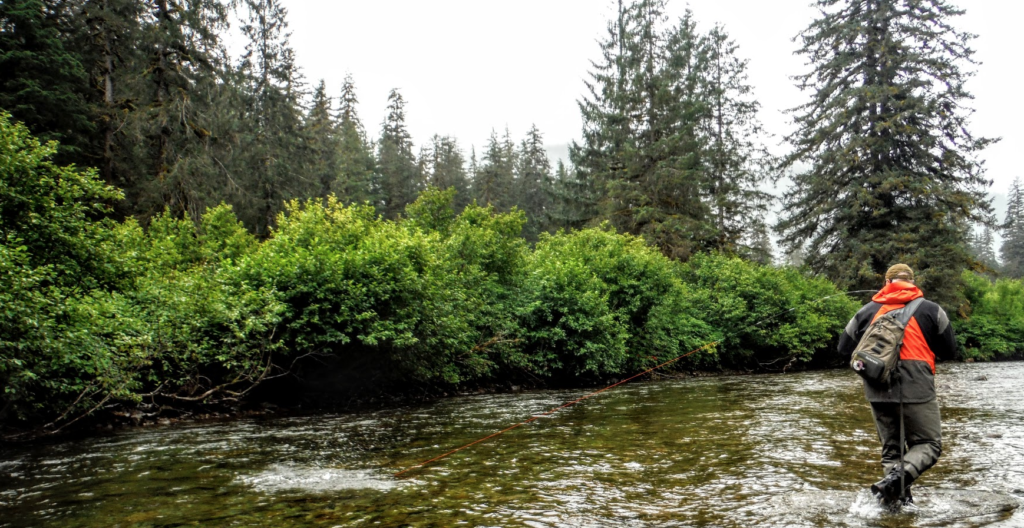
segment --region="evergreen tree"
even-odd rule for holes
[[[321,80],[314,92],[311,106],[305,120],[305,135],[309,141],[303,146],[308,166],[306,172],[316,180],[317,186],[316,197],[327,197],[332,191],[335,181],[339,178],[340,168],[339,158],[340,146],[332,112],[332,99],[327,95],[325,82]]]
[[[584,228],[598,216],[597,211],[599,196],[593,180],[585,175],[567,167],[560,159],[556,166],[552,187],[552,201],[551,210],[547,216],[545,231],[555,231],[561,229],[570,230]]]
[[[337,116],[339,141],[339,174],[333,185],[333,190],[343,203],[370,203],[379,204],[379,183],[376,179],[375,164],[372,145],[367,140],[365,131],[358,116],[356,107],[358,103],[354,82],[351,75],[347,75],[343,84],[339,111]]]
[[[423,148],[421,156],[421,165],[423,169],[423,179],[428,184],[443,190],[450,189],[455,189],[452,205],[457,213],[469,204],[471,199],[465,158],[454,137],[435,135],[427,146]]]
[[[137,102],[142,99],[138,89],[138,80],[148,64],[143,43],[143,21],[146,10],[146,4],[132,0],[95,0],[83,2],[80,17],[86,22],[82,34],[76,35],[76,43],[83,52],[92,83],[96,90],[92,97],[95,106],[94,113],[99,134],[91,156],[93,163],[98,166],[101,175],[107,183],[122,188],[129,188],[137,176],[138,168],[133,158],[126,154],[127,146],[138,141],[127,138],[125,133],[128,116],[138,108]],[[134,210],[130,202],[120,206],[125,213]]]
[[[88,103],[89,79],[84,59],[68,38],[74,31],[69,26],[74,18],[73,3],[54,0],[4,0],[0,5],[0,108],[10,112],[15,119],[24,123],[35,136],[43,141],[58,140],[61,146],[55,161],[60,164],[73,162],[88,163],[89,139],[94,129],[91,107]]]
[[[963,13],[943,0],[817,0],[821,15],[801,34],[802,48],[798,51],[809,58],[814,70],[797,78],[801,89],[814,91],[811,101],[794,109],[797,131],[788,138],[796,149],[784,162],[789,169],[805,163],[810,167],[794,176],[793,188],[786,193],[783,217],[778,225],[789,248],[808,242],[808,265],[836,281],[841,288],[864,289],[877,287],[888,265],[905,262],[918,271],[919,283],[931,297],[951,308],[957,307],[961,272],[971,263],[965,249],[968,225],[991,210],[983,189],[988,183],[974,155],[992,141],[968,133],[969,110],[963,106],[971,97],[963,85],[969,74],[960,67],[971,62],[972,51],[968,44],[972,36],[952,28],[950,19]]]
[[[701,122],[702,144],[707,145],[702,157],[705,167],[706,193],[711,212],[711,222],[714,236],[710,247],[728,253],[756,253],[755,260],[771,262],[771,246],[763,220],[771,200],[770,195],[760,189],[767,178],[768,169],[771,165],[771,157],[765,148],[755,140],[764,134],[757,117],[759,104],[751,98],[752,89],[746,77],[747,61],[736,57],[737,46],[719,25],[712,29],[704,43],[706,56],[701,84],[704,113]]]
[[[519,146],[517,170],[514,189],[514,197],[519,208],[525,212],[528,222],[524,227],[523,234],[528,240],[535,241],[540,232],[547,230],[549,222],[548,215],[552,214],[553,186],[550,161],[544,148],[542,136],[536,125],[532,125],[525,138]]]
[[[972,256],[978,260],[988,271],[995,271],[999,270],[999,266],[994,249],[994,237],[990,228],[988,225],[984,225],[980,234],[970,236],[973,239],[969,245],[969,250]]]
[[[774,255],[773,246],[769,235],[767,223],[760,219],[756,219],[745,229],[748,233],[741,256],[758,263],[765,265],[771,265],[774,261]]]
[[[583,143],[570,146],[570,158],[583,181],[592,180],[601,197],[599,207],[601,214],[620,230],[645,236],[670,257],[685,259],[709,240],[708,211],[700,196],[703,182],[697,126],[701,113],[698,86],[704,55],[689,12],[672,31],[665,31],[664,0],[640,0],[628,6],[619,5],[617,20],[609,22],[609,36],[602,44],[602,61],[594,64],[587,85],[590,96],[579,103],[584,121]]]
[[[145,4],[137,60],[145,61],[134,65],[126,88],[132,95],[135,110],[126,114],[119,150],[124,157],[124,168],[135,172],[119,178],[129,183],[125,191],[133,213],[147,217],[166,209],[177,215],[188,213],[197,218],[220,192],[220,185],[209,176],[217,169],[207,155],[211,124],[207,113],[212,107],[211,98],[221,80],[220,72],[226,58],[217,33],[227,25],[227,6],[219,0],[156,0]]]
[[[504,137],[500,140],[493,129],[483,156],[483,163],[477,168],[473,182],[473,196],[480,205],[491,205],[500,211],[508,211],[515,203],[513,195],[513,188],[515,176],[516,155],[515,148],[507,128]]]
[[[245,91],[248,102],[246,120],[249,127],[242,140],[242,169],[248,178],[241,184],[245,192],[239,196],[239,215],[257,234],[264,235],[273,224],[276,216],[287,200],[312,196],[316,193],[319,181],[302,172],[301,146],[305,143],[300,103],[302,95],[301,77],[295,64],[294,51],[290,48],[285,9],[277,0],[245,0],[249,15],[241,29],[248,39],[240,68],[248,83]]]
[[[392,89],[388,98],[388,113],[384,121],[378,147],[377,167],[381,184],[382,204],[382,213],[387,218],[396,218],[405,210],[405,206],[413,202],[424,187],[413,151],[413,145],[405,124],[404,100],[397,89]]]
[[[1006,217],[1003,226],[1003,242],[1000,248],[1000,254],[1003,264],[1002,270],[1006,276],[1014,278],[1024,277],[1024,192],[1022,192],[1020,178],[1015,178],[1009,192]]]

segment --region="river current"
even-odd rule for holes
[[[877,508],[865,488],[881,476],[878,441],[858,378],[844,370],[767,375],[669,379],[624,385],[396,478],[395,473],[582,396],[587,390],[460,396],[429,404],[362,413],[253,419],[140,428],[82,440],[7,448],[0,452],[0,527],[343,526],[852,526],[1024,526],[1024,440],[1024,362],[940,365],[937,382],[943,419],[944,453],[938,464],[914,485],[918,507],[893,515]]]

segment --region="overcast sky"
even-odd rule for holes
[[[336,97],[347,72],[353,75],[358,91],[360,116],[371,137],[378,137],[390,88],[398,88],[406,101],[407,124],[417,148],[435,134],[455,136],[468,153],[473,144],[479,153],[493,128],[502,133],[506,125],[517,143],[534,122],[554,150],[580,136],[581,122],[577,104],[585,89],[583,82],[592,61],[600,56],[597,41],[606,35],[606,23],[613,13],[613,0],[518,0],[514,2],[489,0],[284,0],[298,63],[310,86],[324,78],[330,94]],[[975,97],[971,132],[978,136],[1001,137],[1002,141],[982,154],[994,194],[1005,194],[1013,178],[1024,175],[1016,160],[1024,146],[1024,104],[1020,101],[1022,52],[1020,21],[1024,19],[1024,2],[1016,0],[959,0],[968,13],[956,21],[958,26],[979,36],[973,43],[979,65],[968,87]],[[790,77],[808,70],[792,39],[813,20],[816,13],[808,0],[670,0],[669,13],[674,20],[689,6],[703,32],[719,22],[739,46],[738,55],[749,60],[749,80],[762,107],[760,120],[778,141],[792,129],[784,112],[810,97],[796,89]],[[785,152],[785,145],[769,145],[777,153]]]

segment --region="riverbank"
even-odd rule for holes
[[[369,396],[328,397],[315,393],[289,399],[289,403],[264,401],[259,401],[233,407],[197,408],[191,412],[168,408],[166,413],[128,409],[120,411],[93,413],[73,426],[54,433],[31,428],[3,431],[0,435],[0,445],[14,446],[42,441],[57,442],[100,436],[113,432],[152,427],[186,426],[229,422],[244,419],[312,418],[330,414],[358,414],[410,406],[434,404],[442,400],[460,397],[507,394],[516,394],[533,391],[570,390],[588,391],[600,389],[621,382],[621,378],[609,378],[592,384],[548,383],[539,379],[521,379],[515,382],[482,384],[459,388],[435,388],[404,392],[381,393]],[[628,383],[632,384],[665,380],[681,380],[707,378],[785,374],[787,371],[719,370],[701,370],[685,371],[668,369],[664,371],[654,371]],[[829,370],[831,367],[799,365],[788,373],[803,372],[809,370]],[[266,388],[270,392],[276,392],[274,388]]]

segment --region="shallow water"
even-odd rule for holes
[[[939,390],[944,422],[944,456],[914,487],[919,509],[895,515],[881,512],[863,489],[880,476],[877,438],[858,380],[846,371],[656,381],[623,386],[397,478],[392,474],[581,396],[588,391],[553,391],[451,398],[431,405],[356,414],[237,421],[138,429],[81,441],[4,450],[0,455],[0,527],[341,526],[770,526],[1024,526],[1024,514],[1012,510],[1024,501],[1024,363],[940,365]]]

